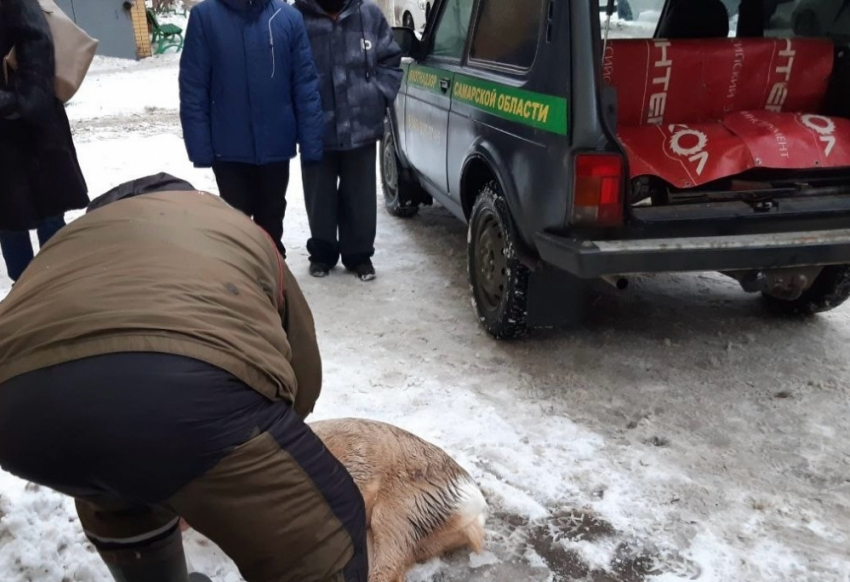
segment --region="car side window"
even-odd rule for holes
[[[436,26],[432,47],[430,54],[436,57],[460,60],[462,58],[469,28],[474,0],[449,0],[443,4],[443,9],[439,16],[439,20]]]
[[[469,59],[529,70],[537,53],[539,31],[545,8],[545,0],[527,0],[520,2],[513,0],[481,0]]]

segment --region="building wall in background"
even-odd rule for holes
[[[130,12],[138,59],[152,56],[152,51],[146,15],[145,1],[141,0],[136,0],[135,4]]]
[[[99,40],[98,55],[105,56],[132,59],[136,59],[139,55],[134,28],[134,22],[131,18],[131,13],[140,9],[144,15],[144,0],[136,0],[134,5],[129,11],[125,6],[125,0],[56,0],[57,5],[82,28],[90,35]]]

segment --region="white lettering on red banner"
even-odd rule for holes
[[[834,134],[836,127],[835,121],[825,116],[811,114],[801,115],[801,121],[805,126],[819,134],[819,140],[825,144],[824,152],[826,157],[829,157],[836,143],[836,139]]]
[[[775,112],[781,112],[786,100],[788,96],[788,84],[790,80],[793,69],[796,52],[792,47],[792,43],[791,39],[785,39],[785,48],[779,51],[777,57],[780,61],[774,72],[781,80],[775,82],[771,88],[765,109]]]
[[[614,72],[614,45],[608,44],[605,48],[605,53],[603,59],[603,79],[607,84],[611,84]]]
[[[786,136],[779,127],[770,121],[756,116],[756,113],[748,112],[743,112],[738,115],[753,123],[754,126],[765,129],[773,135],[776,141],[778,154],[784,159],[788,159],[790,154],[788,147],[788,141]]]
[[[708,137],[704,132],[692,129],[685,125],[679,124],[672,124],[668,129],[671,133],[668,143],[670,150],[676,155],[687,158],[689,162],[697,163],[696,174],[701,175],[709,158],[709,154],[705,149],[708,144]],[[696,139],[694,145],[687,147],[682,146],[682,140],[689,137]]]
[[[659,124],[663,122],[664,114],[666,110],[667,99],[672,71],[672,61],[668,56],[668,49],[671,45],[670,41],[664,40],[653,41],[654,48],[660,51],[653,65],[654,69],[654,74],[659,75],[654,77],[651,82],[655,91],[650,95],[649,102],[649,115],[647,119],[647,124]],[[661,85],[660,91],[655,89],[657,85]]]
[[[732,65],[731,77],[727,93],[727,99],[731,102],[724,105],[724,111],[727,112],[731,111],[733,107],[731,101],[734,100],[738,92],[738,83],[744,63],[745,55],[743,44],[739,38],[733,43],[734,49],[734,59]]]

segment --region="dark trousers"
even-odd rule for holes
[[[0,246],[9,277],[16,282],[34,257],[34,252],[29,231],[0,231]],[[56,216],[45,219],[37,228],[38,239],[41,246],[45,245],[49,239],[65,225],[64,216]]]
[[[0,384],[0,467],[12,474],[77,498],[77,511],[86,534],[100,551],[119,550],[154,541],[176,529],[179,515],[233,559],[247,582],[368,582],[364,501],[350,474],[287,403],[270,401],[225,371],[197,360],[165,354],[123,353],[88,358],[26,373]]]
[[[286,253],[282,240],[283,234],[283,223],[287,205],[286,196],[290,173],[289,162],[280,162],[262,165],[255,165],[231,162],[216,162],[213,167],[220,194],[224,200],[250,217],[273,238],[281,254],[285,257]]]
[[[303,165],[302,170],[306,204],[311,232],[307,247],[310,254],[310,261],[335,266],[341,257],[344,265],[351,269],[371,260],[374,253],[377,213],[376,145],[375,144],[349,151],[326,151],[323,160],[319,163]]]

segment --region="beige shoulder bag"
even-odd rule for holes
[[[55,77],[55,89],[57,97],[63,102],[67,102],[76,94],[86,75],[97,50],[98,42],[79,27],[55,4],[54,0],[38,0],[39,4],[44,12],[51,31],[54,45],[56,66]],[[3,59],[3,74],[8,83],[9,70],[16,70],[18,65],[15,56],[15,48]]]

